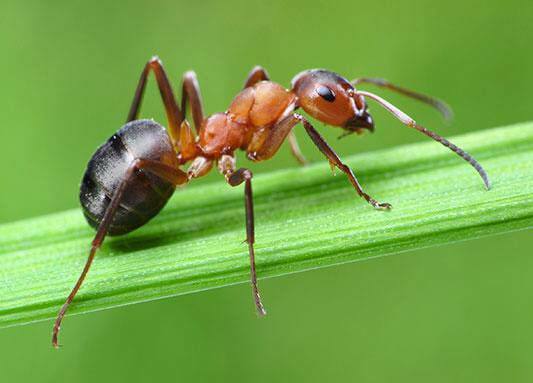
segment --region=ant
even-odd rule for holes
[[[301,164],[306,163],[291,129],[301,123],[312,141],[334,167],[345,173],[358,194],[376,209],[391,209],[390,203],[380,203],[365,192],[350,167],[345,164],[307,119],[296,111],[299,107],[316,119],[328,125],[342,128],[348,134],[374,130],[374,124],[366,102],[367,98],[377,102],[405,125],[415,129],[447,147],[472,165],[482,178],[486,188],[490,189],[490,182],[485,171],[473,157],[444,138],[425,128],[395,106],[375,94],[354,88],[360,84],[368,83],[397,92],[435,107],[447,118],[451,113],[446,104],[436,99],[392,84],[382,79],[362,78],[350,81],[333,72],[321,69],[303,71],[294,77],[289,90],[270,80],[266,71],[257,65],[249,74],[242,91],[234,98],[227,111],[205,117],[196,73],[189,71],[183,75],[181,107],[177,103],[170,83],[159,57],[154,57],[144,66],[125,125],[97,150],[89,162],[80,188],[80,200],[85,218],[96,232],[86,264],[74,287],[59,312],[53,328],[52,346],[58,348],[58,335],[63,317],[84,280],[96,253],[106,236],[126,234],[144,225],[162,209],[177,187],[207,174],[215,164],[229,185],[234,187],[244,183],[246,223],[246,238],[250,261],[252,291],[258,315],[266,315],[257,286],[254,247],[254,218],[252,192],[252,172],[246,168],[237,168],[235,154],[236,149],[244,150],[250,160],[257,162],[267,160],[274,156],[283,142],[288,138],[292,153]],[[137,120],[148,76],[153,70],[168,119],[168,131],[154,120]],[[186,119],[187,103],[189,103],[196,134],[192,129]],[[189,162],[187,171],[180,169]]]

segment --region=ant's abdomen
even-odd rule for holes
[[[175,153],[165,128],[151,120],[137,120],[127,124],[122,128],[105,143],[97,149],[89,162],[81,184],[80,193],[80,200],[84,214],[88,222],[92,227],[97,228],[115,192],[123,180],[127,170],[135,159],[148,159],[161,162],[171,166],[177,167]],[[136,173],[128,183],[117,212],[109,229],[109,235],[118,235],[127,233],[145,224],[162,209],[174,191],[174,186],[167,181],[141,170]]]

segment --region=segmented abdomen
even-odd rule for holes
[[[97,149],[89,162],[80,187],[80,200],[84,214],[89,224],[97,229],[114,194],[124,177],[128,168],[135,159],[148,159],[162,162],[172,166],[176,166],[175,153],[165,128],[151,120],[136,120],[125,125],[105,143]],[[142,226],[158,213],[164,206],[175,190],[173,184],[154,175],[141,171],[136,172],[127,185],[116,214],[108,231],[108,235],[118,235],[127,233]]]

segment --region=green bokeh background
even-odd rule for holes
[[[176,86],[183,71],[194,68],[199,76],[207,112],[224,111],[253,65],[264,65],[276,81],[288,85],[292,76],[305,68],[326,67],[348,76],[380,76],[445,99],[455,108],[456,120],[447,127],[433,110],[380,90],[424,123],[447,136],[532,119],[531,86],[533,82],[533,3],[525,0],[493,1],[289,1],[139,1],[121,2],[72,0],[28,1],[2,0],[0,15],[0,68],[1,152],[0,223],[77,207],[78,184],[86,163],[95,148],[122,125],[143,63],[155,53],[161,56]],[[263,281],[262,288],[270,315],[262,320],[254,316],[248,285],[243,285],[71,318],[65,322],[63,340],[65,347],[57,353],[49,345],[51,322],[0,330],[0,381],[140,382],[145,381],[317,382],[332,381],[385,382],[530,382],[533,378],[533,329],[533,268],[531,232],[520,232]],[[318,126],[342,155],[425,139],[374,108],[377,134],[336,140],[339,130]],[[142,115],[165,122],[157,91],[151,81]],[[251,166],[255,173],[295,165],[286,148],[272,161]],[[323,160],[298,128],[297,135],[308,158],[317,161]],[[222,193],[226,186],[216,173],[199,182],[220,182]]]

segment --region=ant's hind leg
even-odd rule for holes
[[[188,181],[187,175],[182,171],[156,161],[141,159],[137,159],[131,163],[118,187],[114,193],[102,219],[98,227],[95,237],[94,237],[89,255],[83,270],[78,279],[74,287],[61,308],[57,316],[53,329],[52,344],[55,348],[59,348],[58,341],[58,336],[63,318],[66,314],[67,310],[81,286],[91,266],[97,251],[100,248],[113,221],[117,210],[120,204],[128,183],[138,170],[142,170],[156,175],[176,185],[182,184]]]
[[[204,119],[203,104],[199,85],[195,71],[188,71],[183,75],[182,84],[182,92],[181,109],[183,112],[183,120],[186,116],[187,101],[189,100],[191,106],[191,110],[196,131],[199,132],[200,127]]]
[[[169,126],[169,132],[174,146],[177,147],[180,135],[180,125],[183,120],[183,114],[176,102],[170,82],[159,58],[155,55],[145,66],[141,74],[135,93],[126,122],[129,122],[138,118],[140,107],[142,101],[147,80],[150,71],[154,72],[161,95],[165,109]]]
[[[254,246],[255,239],[254,218],[252,188],[252,172],[248,169],[242,168],[235,171],[235,159],[233,156],[223,155],[219,162],[219,169],[225,177],[227,182],[232,186],[237,186],[245,182],[245,202],[246,224],[246,241],[248,244],[249,255],[250,259],[251,283],[254,301],[258,314],[262,316],[267,314],[262,303],[257,283]]]

